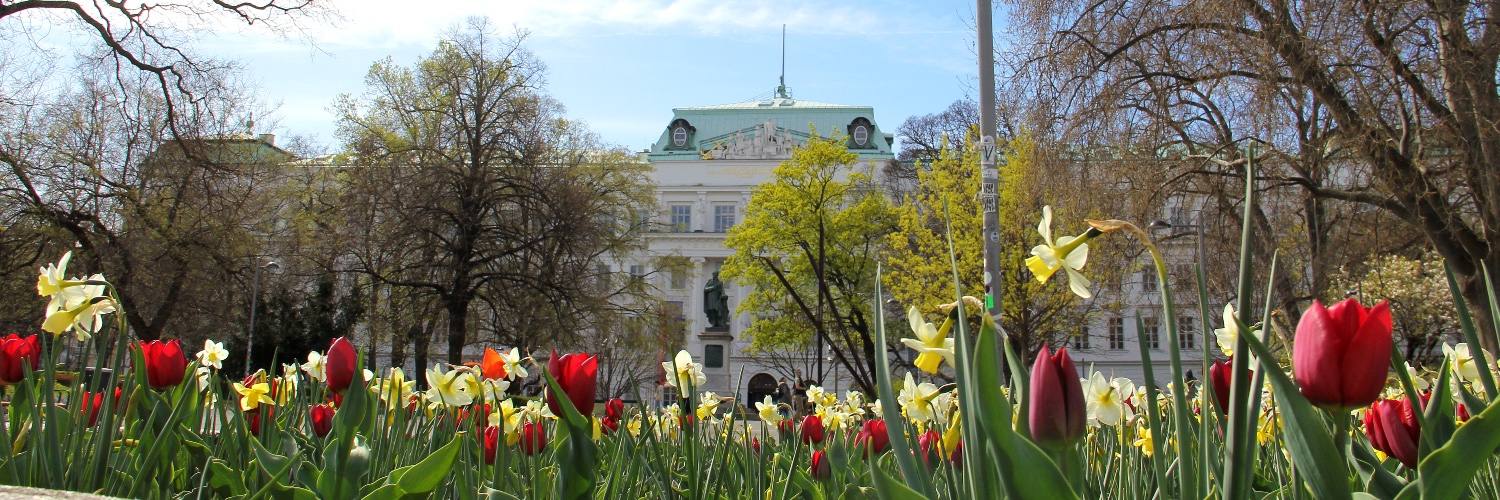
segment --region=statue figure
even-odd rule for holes
[[[709,322],[709,329],[727,330],[730,316],[728,305],[728,297],[718,271],[714,271],[711,278],[707,283],[704,289],[704,310]]]

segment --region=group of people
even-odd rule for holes
[[[813,381],[803,379],[799,370],[795,380],[789,383],[785,376],[780,377],[774,397],[774,402],[785,405],[781,410],[784,417],[789,418],[809,414],[812,410],[808,404],[807,393],[808,388],[813,385]]]

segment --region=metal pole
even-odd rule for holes
[[[981,152],[980,172],[982,182],[980,196],[983,214],[985,307],[997,321],[1001,318],[1000,252],[998,208],[998,149],[996,145],[996,113],[994,75],[992,9],[991,0],[977,0],[977,15],[979,75]]]
[[[247,334],[247,342],[245,362],[245,376],[248,377],[251,372],[251,353],[253,349],[254,331],[258,300],[258,283],[261,267],[258,262],[255,266],[254,277],[252,283],[252,300],[250,317],[250,321]]]

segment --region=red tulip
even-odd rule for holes
[[[141,342],[142,353],[145,361],[146,378],[149,385],[158,390],[177,386],[185,377],[185,371],[188,363],[178,340],[172,340],[164,343],[157,340],[146,342]]]
[[[803,420],[801,424],[801,439],[804,444],[818,444],[823,442],[825,438],[824,428],[821,421],[821,418],[816,415],[808,415]]]
[[[831,475],[831,467],[826,456],[826,453],[822,450],[815,450],[812,454],[810,468],[810,475],[815,479],[821,480],[828,479]]]
[[[332,428],[335,411],[333,407],[328,405],[314,405],[310,407],[310,415],[313,429],[315,434],[319,437],[323,437],[328,435]]]
[[[1400,461],[1409,468],[1417,467],[1418,445],[1421,429],[1417,424],[1415,414],[1407,398],[1377,400],[1367,412],[1364,421],[1366,433],[1373,447]]]
[[[527,455],[533,455],[544,450],[547,444],[547,437],[545,427],[541,424],[533,422],[525,422],[522,427],[520,443],[523,452]]]
[[[352,383],[356,374],[357,352],[353,345],[343,336],[333,340],[325,358],[325,366],[326,382],[331,391],[342,394]]]
[[[1316,300],[1303,315],[1297,328],[1292,357],[1294,375],[1302,394],[1316,405],[1336,409],[1346,409],[1367,406],[1378,398],[1386,382],[1392,344],[1392,321],[1387,301],[1383,301],[1368,310],[1352,297],[1326,309]]]
[[[955,467],[962,467],[963,451],[963,445],[961,441],[956,443],[953,451],[948,460],[953,463]]]
[[[99,410],[102,405],[103,399],[105,393],[101,391],[96,393],[84,392],[82,396],[82,410],[83,414],[87,415],[88,426],[93,428],[97,423]]]
[[[1065,348],[1059,349],[1055,356],[1044,346],[1034,362],[1030,382],[1030,396],[1029,426],[1035,442],[1053,445],[1062,445],[1076,441],[1084,434],[1086,420],[1085,405],[1079,376]]]
[[[0,381],[13,384],[22,381],[25,375],[25,367],[28,359],[31,371],[37,371],[39,366],[40,350],[39,338],[34,335],[24,338],[16,334],[12,334],[0,340]]]
[[[481,362],[479,366],[482,377],[487,380],[497,380],[507,378],[507,373],[504,366],[504,362],[500,354],[493,349],[486,347]]]
[[[1461,403],[1456,405],[1455,406],[1455,415],[1459,422],[1466,422],[1472,417],[1468,409],[1466,404]]]
[[[761,446],[758,437],[752,437],[751,447],[753,451],[758,455],[761,451]]]
[[[617,421],[623,418],[624,408],[624,401],[618,397],[607,402],[605,406],[606,414],[606,418]]]
[[[495,459],[498,447],[500,431],[499,426],[487,426],[484,430],[481,437],[484,454],[484,460],[486,464],[493,464]]]
[[[796,424],[790,419],[784,419],[778,425],[778,435],[783,439],[795,432],[795,428]]]
[[[1232,380],[1232,358],[1228,361],[1215,362],[1209,369],[1209,379],[1212,385],[1212,390],[1221,413],[1222,414],[1227,414],[1230,408]]]
[[[600,420],[601,427],[603,434],[610,435],[618,430],[619,420],[606,417]]]
[[[260,434],[260,420],[261,422],[260,408],[255,409],[257,410],[252,410],[245,413],[249,429],[252,435],[258,437]],[[264,404],[261,408],[266,408],[270,406]]]
[[[941,435],[934,430],[929,429],[918,437],[919,452],[924,464],[931,468],[936,466],[941,457]]]
[[[864,457],[868,457],[871,452],[878,454],[884,451],[889,443],[889,436],[886,423],[882,420],[866,420],[855,439],[856,447],[862,448]]]
[[[556,381],[576,409],[584,415],[592,415],[596,392],[597,357],[581,353],[570,353],[559,357],[554,349],[548,363],[547,370]],[[549,387],[547,394],[547,405],[554,415],[563,416],[563,411]]]

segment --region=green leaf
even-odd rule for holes
[[[1450,381],[1451,371],[1449,367],[1452,360],[1445,360],[1439,372],[1439,378],[1423,411],[1424,417],[1424,426],[1420,429],[1423,436],[1431,439],[1419,439],[1419,460],[1424,459],[1433,451],[1449,441],[1456,429]]]
[[[392,473],[393,481],[403,491],[409,494],[425,495],[437,488],[447,477],[452,468],[455,459],[461,446],[460,440],[464,437],[460,435],[416,464],[402,468],[401,474]]]
[[[1476,472],[1487,465],[1491,456],[1500,445],[1500,402],[1492,404],[1480,414],[1474,416],[1454,432],[1452,438],[1443,446],[1426,457],[1418,466],[1420,481],[1412,483],[1420,483],[1421,497],[1437,499],[1448,498],[1459,498],[1468,488]]]
[[[1061,470],[1047,454],[1028,439],[1011,428],[1012,407],[1001,391],[995,390],[974,391],[978,402],[977,415],[984,426],[984,430],[1001,463],[995,464],[1008,490],[1020,498],[1039,498],[1058,499],[1077,498],[1075,493]],[[1000,382],[999,331],[993,320],[986,315],[975,343],[973,371],[976,385],[982,385],[987,381]],[[972,452],[965,450],[974,460],[983,456],[977,449]]]
[[[1335,445],[1332,435],[1319,411],[1300,392],[1298,388],[1274,361],[1276,357],[1253,335],[1239,335],[1255,353],[1274,389],[1274,393],[1287,429],[1285,433],[1286,442],[1293,464],[1307,482],[1316,497],[1322,499],[1347,499],[1351,497],[1347,462]],[[1239,327],[1241,332],[1250,330],[1241,323]],[[1249,435],[1252,444],[1255,437]]]
[[[1406,485],[1404,481],[1396,476],[1384,467],[1381,462],[1371,449],[1367,441],[1362,440],[1352,445],[1352,452],[1356,469],[1367,492],[1381,499],[1391,499],[1396,497]]]
[[[207,469],[207,487],[219,497],[224,498],[246,494],[248,491],[239,472],[232,470],[223,460],[213,460]]]
[[[912,451],[913,447],[910,437],[905,431],[904,419],[897,404],[883,404],[880,417],[886,422],[892,451],[896,458],[903,477],[907,483],[915,485],[928,495],[935,496],[927,471],[918,468]],[[875,301],[871,309],[876,311],[874,332],[877,346],[889,346],[886,334],[884,316],[884,308],[880,306],[884,301],[882,285],[882,268],[877,264],[875,287]],[[894,388],[889,363],[876,363],[877,398],[882,401],[895,402],[897,398]]]
[[[875,484],[875,488],[878,498],[882,500],[918,500],[927,498],[909,487],[905,484],[892,478],[884,472],[884,467],[876,466],[871,468],[874,472]]]
[[[398,486],[394,484],[386,484],[376,489],[363,497],[364,500],[400,500],[406,493]]]

